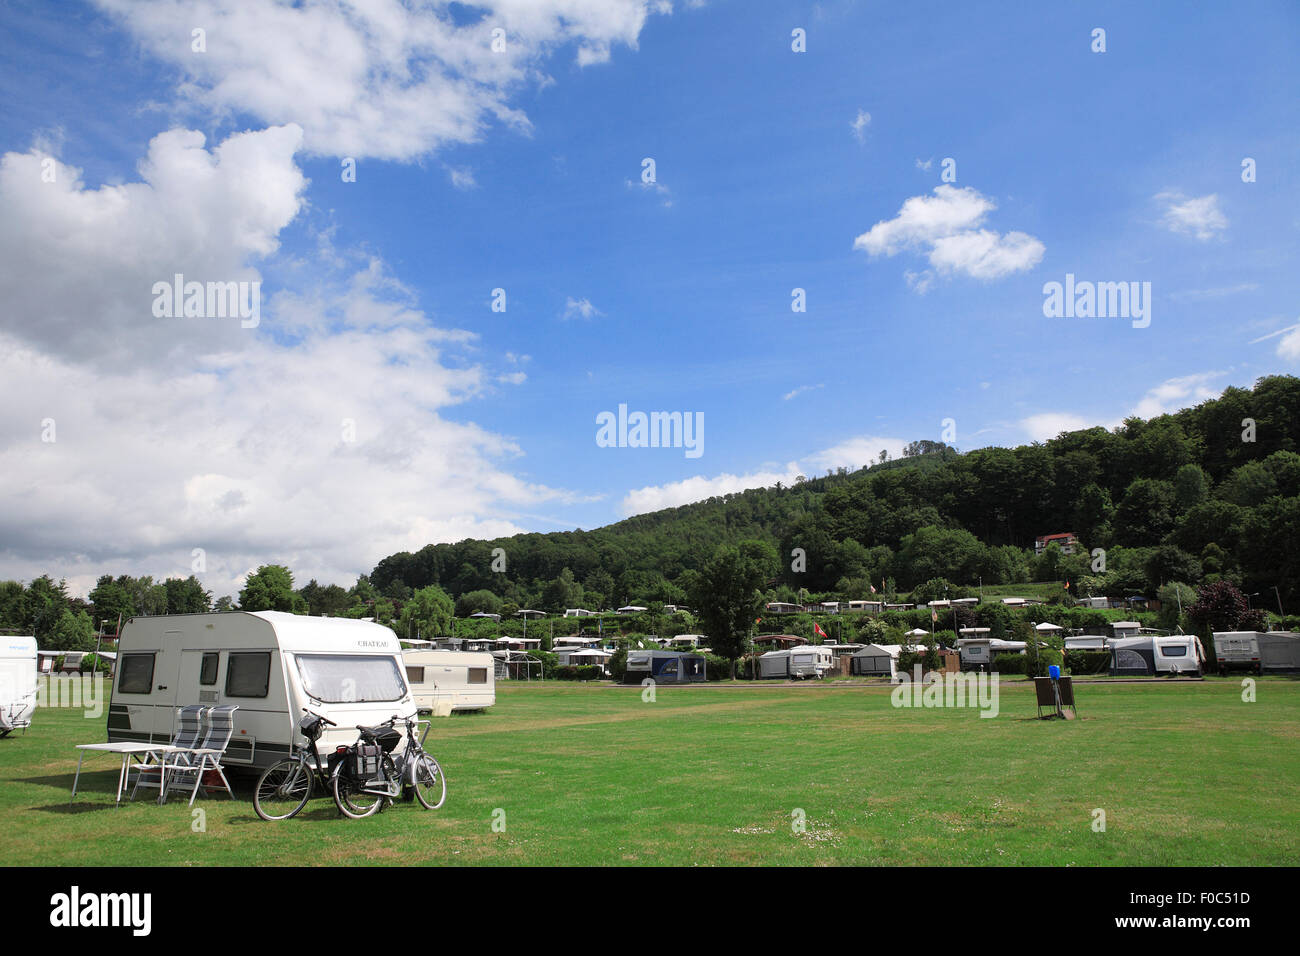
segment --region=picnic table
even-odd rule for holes
[[[152,755],[162,756],[185,749],[167,744],[122,741],[118,742],[77,745],[77,749],[81,751],[72,789],[72,800],[76,796],[80,772],[84,758],[87,753],[107,753],[121,756],[121,765],[116,793],[115,806],[119,806],[126,782],[128,767],[132,759],[144,763],[146,757]],[[165,791],[160,794],[160,802],[164,799]]]

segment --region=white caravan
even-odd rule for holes
[[[417,708],[406,683],[399,640],[388,627],[360,620],[303,616],[281,612],[263,611],[137,617],[124,625],[108,718],[108,741],[166,742],[174,735],[177,708],[187,705],[235,704],[234,733],[222,763],[232,766],[263,769],[289,754],[292,745],[305,743],[296,729],[305,707],[335,722],[317,742],[321,752],[357,742],[357,725],[375,725],[393,716],[413,715]]]
[[[1300,636],[1293,632],[1213,632],[1213,639],[1217,664],[1221,674],[1229,670],[1246,669],[1259,673],[1266,671],[1287,671],[1300,670]]]
[[[833,664],[833,654],[829,646],[819,645],[808,645],[786,650],[776,650],[765,653],[759,657],[759,678],[794,677],[802,678],[811,677],[821,678],[831,671]]]
[[[408,684],[418,709],[436,714],[452,711],[480,710],[495,704],[495,661],[491,653],[427,649],[405,649],[403,654]]]
[[[37,678],[37,645],[35,637],[25,636],[0,637],[0,737],[6,736],[14,730],[30,726],[33,712],[36,706]]]

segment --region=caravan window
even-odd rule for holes
[[[271,656],[269,652],[230,652],[228,660],[225,693],[227,697],[265,698],[268,694]]]
[[[328,655],[301,655],[296,655],[297,666],[305,690],[314,699],[328,703],[398,701],[406,695],[407,689],[395,660],[391,657]]]
[[[407,666],[406,669],[407,680],[409,684],[420,684],[424,683],[424,677],[425,667]]]
[[[208,686],[215,685],[217,681],[219,657],[219,653],[215,652],[203,653],[201,664],[199,681],[201,685]]]
[[[118,687],[118,693],[149,694],[152,688],[155,655],[151,653],[123,654],[120,664]]]
[[[472,684],[487,684],[487,669],[484,667],[468,667],[467,683]]]
[[[1182,657],[1187,655],[1187,648],[1183,645],[1177,646],[1162,646],[1160,650],[1162,655],[1168,657]]]

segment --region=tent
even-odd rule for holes
[[[706,681],[706,660],[702,655],[693,653],[661,650],[636,650],[628,652],[624,683],[637,684],[648,678],[657,683],[690,683]]]
[[[863,676],[887,676],[894,679],[897,674],[897,661],[903,647],[897,645],[888,645],[868,644],[852,655],[851,674]]]

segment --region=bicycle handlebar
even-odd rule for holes
[[[316,717],[329,726],[338,726],[335,722],[328,719],[319,714],[311,711],[307,708],[302,708],[303,712]]]

